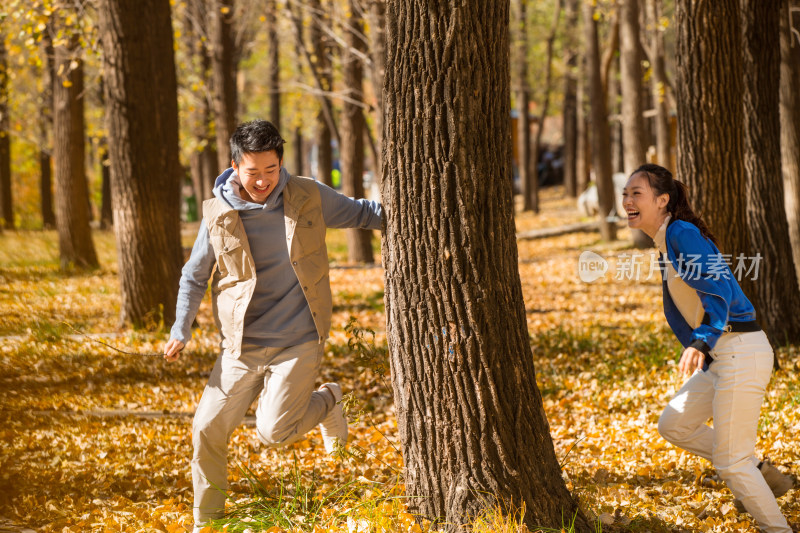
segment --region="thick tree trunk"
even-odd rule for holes
[[[11,177],[10,130],[9,107],[9,84],[7,51],[5,45],[5,36],[0,32],[0,219],[2,219],[2,226],[8,229],[13,229],[14,223]]]
[[[412,512],[448,523],[454,531],[486,510],[524,505],[527,526],[559,527],[576,515],[576,531],[589,531],[591,527],[564,486],[535,379],[518,269],[512,205],[511,148],[509,113],[509,2],[437,2],[435,9],[414,0],[391,0],[387,13],[387,64],[397,66],[387,70],[383,195],[387,225],[385,246],[387,329],[396,409],[406,471],[406,491]]]
[[[277,28],[279,19],[275,0],[267,0],[266,28],[268,51],[267,58],[268,84],[270,107],[270,121],[281,132],[281,109],[280,86],[280,58],[279,41]]]
[[[702,215],[719,241],[722,252],[736,256],[750,250],[745,211],[745,171],[743,162],[742,117],[743,75],[738,0],[677,0],[675,18],[677,26],[677,102],[678,140],[677,177],[689,186],[691,202],[696,212]]]
[[[664,29],[660,21],[662,16],[662,0],[647,0],[647,16],[650,38],[650,61],[652,70],[651,79],[651,90],[653,102],[656,109],[655,125],[657,150],[657,164],[668,168],[672,168],[671,146],[669,116],[669,108],[667,96],[667,86],[664,44]]]
[[[309,8],[312,14],[310,33],[315,60],[315,68],[319,75],[320,91],[325,92],[331,91],[332,80],[330,60],[329,56],[330,52],[328,44],[322,28],[323,10],[319,0],[309,0]],[[332,185],[333,155],[331,144],[332,140],[332,132],[326,116],[326,103],[329,99],[324,94],[319,97],[321,101],[320,110],[317,115],[316,122],[317,166],[317,179],[328,186]]]
[[[800,0],[783,0],[780,21],[781,44],[780,97],[781,149],[782,172],[785,190],[785,205],[796,272],[800,283],[800,131],[798,127],[800,123],[800,60]]]
[[[534,206],[532,190],[534,183],[532,173],[532,166],[535,166],[535,158],[532,162],[529,111],[529,96],[527,58],[528,45],[527,40],[526,8],[527,0],[516,0],[515,33],[516,40],[515,59],[516,80],[518,87],[516,100],[518,117],[517,122],[517,136],[518,172],[523,211],[532,211]]]
[[[348,196],[356,198],[364,198],[363,174],[364,170],[364,132],[366,126],[362,109],[359,105],[349,101],[343,102],[341,137],[341,161],[343,193]],[[363,23],[357,14],[359,11],[351,0],[350,9],[351,16],[345,21],[348,47],[344,51],[343,78],[349,100],[363,103],[363,67],[360,59],[353,51],[363,52],[367,49],[364,40]],[[372,231],[359,229],[347,229],[346,233],[348,249],[348,258],[350,262],[365,263],[375,262],[371,243]]]
[[[104,0],[99,10],[107,104],[106,115],[111,161],[112,194],[122,300],[121,321],[147,325],[151,320],[161,318],[168,324],[173,321],[180,271],[183,261],[180,234],[180,189],[183,172],[179,161],[177,87],[173,49],[173,39],[169,0]]]
[[[67,44],[55,48],[56,69],[60,74],[55,81],[53,94],[54,124],[54,152],[56,212],[61,267],[66,269],[72,266],[93,268],[99,265],[91,235],[89,222],[87,182],[85,172],[85,139],[83,67],[81,58],[75,54],[79,49],[77,36],[72,36]]]
[[[800,317],[800,297],[785,212],[781,163],[779,102],[780,74],[780,3],[740,0],[741,9],[743,65],[746,74],[744,78],[744,160],[747,179],[745,200],[750,241],[750,257],[761,256],[758,277],[752,276],[754,290],[750,296],[756,309],[758,320],[771,339],[779,344],[800,342],[800,320],[787,320],[786,317]]]
[[[231,164],[229,141],[237,125],[237,114],[238,98],[236,82],[237,65],[233,24],[232,20],[235,6],[235,0],[211,0],[212,11],[210,15],[212,68],[213,76],[213,94],[216,136],[217,165],[219,170],[228,168]]]
[[[594,8],[591,3],[583,2],[583,21],[585,34],[587,55],[588,93],[590,97],[590,120],[592,152],[592,160],[595,173],[598,196],[600,230],[602,238],[607,241],[612,241],[616,239],[616,226],[614,222],[609,221],[608,216],[615,208],[615,203],[612,176],[610,144],[610,134],[605,94],[603,87],[601,72],[600,56],[598,46],[597,25],[594,19]]]
[[[563,132],[564,138],[563,161],[563,171],[565,190],[565,194],[570,197],[576,197],[578,192],[576,169],[578,135],[577,110],[577,94],[578,60],[577,46],[572,32],[570,30],[565,37],[564,62],[566,66],[563,105]],[[575,29],[578,25],[578,0],[565,0],[565,27]]]

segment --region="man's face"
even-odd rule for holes
[[[239,176],[243,188],[242,195],[243,199],[255,203],[264,204],[277,185],[279,179],[282,160],[278,158],[276,151],[272,150],[267,152],[243,153],[240,165],[232,161],[232,166]]]

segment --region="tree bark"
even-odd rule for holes
[[[341,161],[343,194],[355,198],[364,198],[363,176],[364,170],[364,140],[365,122],[362,107],[353,102],[363,102],[363,66],[361,60],[353,51],[363,52],[367,49],[364,40],[363,24],[354,0],[350,0],[350,15],[345,22],[348,46],[344,50],[343,64],[343,76],[348,98],[343,103],[341,137]],[[371,243],[372,231],[360,229],[347,229],[346,233],[349,262],[370,263],[375,261]]]
[[[657,164],[668,168],[672,168],[671,144],[669,118],[669,108],[667,96],[667,85],[664,44],[664,29],[661,24],[662,8],[662,0],[647,0],[647,17],[650,37],[651,89],[652,98],[656,111],[655,123],[657,152]]]
[[[532,190],[533,186],[532,163],[535,167],[535,158],[532,162],[529,108],[528,64],[528,51],[526,15],[527,0],[516,0],[516,23],[514,24],[516,32],[515,68],[518,87],[517,94],[517,148],[518,158],[517,165],[523,211],[532,211],[534,206]]]
[[[798,128],[800,121],[800,58],[800,0],[783,0],[780,20],[781,26],[780,109],[781,139],[781,158],[783,179],[785,190],[785,207],[798,282],[800,282],[800,132]]]
[[[13,206],[11,179],[10,131],[9,102],[8,54],[5,45],[5,36],[0,32],[0,217],[2,221],[2,226],[8,229],[13,229],[14,225]]]
[[[434,8],[415,0],[391,0],[387,12],[387,64],[396,66],[387,70],[383,195],[386,219],[386,235],[383,257],[385,267],[387,326],[395,403],[406,472],[406,491],[411,512],[447,523],[454,531],[489,509],[524,505],[527,526],[557,527],[576,516],[575,531],[592,530],[564,485],[535,379],[518,268],[512,204],[509,72],[509,2],[438,1]]]
[[[267,0],[266,30],[267,34],[268,47],[267,62],[269,99],[270,103],[270,121],[281,132],[280,65],[280,58],[279,41],[277,28],[278,22],[278,12],[275,0]]]
[[[173,39],[169,0],[104,0],[99,10],[106,93],[106,116],[110,150],[113,206],[121,291],[121,321],[145,326],[161,317],[166,325],[173,321],[180,271],[183,261],[180,234],[180,190],[183,173],[179,160],[177,87],[173,49]]]
[[[309,0],[309,8],[312,14],[310,33],[315,60],[313,64],[318,73],[321,92],[326,93],[330,91],[332,86],[332,76],[329,56],[330,52],[328,44],[322,28],[322,20],[324,13],[319,0]],[[321,100],[320,110],[317,114],[316,123],[317,167],[317,180],[332,187],[333,153],[331,144],[332,138],[331,128],[326,117],[326,103],[329,109],[328,97],[323,94],[317,98]]]
[[[616,227],[614,222],[609,221],[608,217],[615,208],[614,193],[612,179],[610,144],[610,131],[606,106],[606,94],[603,89],[597,31],[597,25],[594,19],[594,8],[590,2],[583,2],[583,19],[587,56],[587,65],[588,93],[590,97],[590,119],[592,154],[592,161],[595,173],[598,192],[599,217],[601,237],[608,242],[616,239]]]
[[[623,0],[621,5],[620,26],[620,66],[621,106],[624,172],[627,177],[637,168],[646,161],[645,130],[643,115],[643,96],[639,15],[639,0]],[[645,233],[634,228],[631,232],[634,246],[640,249],[652,247],[653,242]]]
[[[91,234],[89,222],[87,181],[85,171],[85,139],[83,65],[79,53],[78,37],[74,35],[69,37],[67,43],[55,48],[56,70],[58,74],[53,92],[54,126],[54,153],[56,209],[56,217],[59,239],[60,261],[62,269],[73,267],[92,268],[99,266]]]
[[[43,225],[43,229],[51,229],[56,227],[56,222],[53,201],[52,148],[50,137],[53,127],[53,85],[55,81],[54,52],[50,24],[42,33],[42,52],[44,56],[43,87],[39,117],[39,156],[40,178],[40,205]]]
[[[111,178],[109,152],[106,138],[103,138],[101,143],[100,152],[102,183],[102,200],[100,222],[100,228],[106,230],[113,227],[113,208],[111,196]]]
[[[578,56],[577,47],[573,33],[570,31],[565,35],[564,62],[566,66],[563,105],[563,131],[564,138],[563,161],[563,172],[566,196],[574,198],[578,195],[576,168],[578,135],[577,88],[577,80]],[[578,28],[578,0],[565,0],[565,27],[570,28]]]
[[[744,160],[747,179],[745,200],[750,241],[750,257],[761,256],[759,274],[751,278],[754,291],[750,294],[761,326],[772,340],[779,344],[800,342],[800,320],[786,320],[787,316],[800,317],[800,293],[793,261],[787,220],[785,213],[783,181],[781,171],[780,123],[779,108],[780,70],[780,3],[740,0],[744,78]]]
[[[213,76],[213,94],[216,135],[218,170],[227,169],[231,164],[229,141],[237,125],[237,114],[238,98],[236,82],[236,76],[238,65],[233,26],[233,19],[235,0],[211,0],[212,11],[210,15],[212,68]]]
[[[576,153],[576,192],[579,195],[587,189],[590,181],[590,173],[592,154],[591,140],[589,134],[590,129],[589,126],[587,109],[589,104],[588,86],[585,75],[578,76],[577,93],[577,130]],[[579,61],[582,71],[586,73],[586,59],[583,55]]]
[[[371,44],[370,49],[372,62],[371,77],[372,88],[375,96],[374,115],[376,138],[376,165],[374,169],[375,178],[380,187],[382,162],[383,124],[384,107],[383,88],[385,73],[386,52],[385,31],[385,18],[386,0],[371,0],[369,13],[370,39]]]
[[[677,0],[675,18],[677,26],[677,104],[678,140],[677,177],[689,186],[691,202],[696,212],[702,215],[719,241],[721,252],[736,255],[750,250],[748,233],[745,227],[745,171],[743,161],[742,117],[743,75],[738,0]]]

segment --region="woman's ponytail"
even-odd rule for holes
[[[679,180],[674,179],[670,171],[663,167],[653,164],[644,164],[631,174],[641,173],[646,176],[651,187],[656,195],[669,194],[669,201],[666,209],[674,219],[684,220],[698,227],[702,235],[718,246],[718,241],[700,215],[696,214],[692,208],[688,198],[688,187]]]

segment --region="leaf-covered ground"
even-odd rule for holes
[[[191,531],[191,415],[216,357],[216,338],[208,298],[202,305],[192,343],[178,363],[168,364],[158,357],[120,353],[80,335],[81,331],[126,352],[158,352],[166,336],[154,315],[151,330],[134,331],[118,327],[119,296],[112,234],[95,233],[102,269],[88,273],[61,274],[57,264],[57,236],[51,232],[0,234],[0,483],[0,530],[75,531]],[[727,489],[713,480],[710,465],[665,443],[655,431],[661,409],[682,382],[675,365],[678,345],[664,324],[656,275],[648,278],[649,254],[633,259],[642,266],[638,278],[632,274],[627,229],[616,244],[600,244],[598,234],[588,232],[519,243],[520,269],[537,375],[554,441],[568,484],[587,512],[616,524],[605,529],[640,531],[755,531],[748,515],[737,514]],[[343,234],[330,232],[335,324],[321,379],[338,381],[350,392],[351,454],[339,460],[326,457],[318,430],[285,450],[264,449],[255,437],[251,417],[234,433],[230,447],[231,510],[237,506],[241,514],[228,530],[381,531],[420,530],[403,506],[402,466],[390,391],[380,376],[380,364],[353,356],[344,327],[352,315],[359,327],[375,329],[377,347],[385,344],[381,267],[353,268],[344,265]],[[789,473],[798,461],[799,348],[780,348],[783,370],[774,375],[762,413],[758,451]],[[560,189],[545,189],[542,214],[517,216],[519,231],[580,221],[571,201],[562,199]],[[605,277],[587,284],[578,277],[578,257],[588,249],[610,261]],[[780,502],[791,522],[800,522],[800,506],[792,490]],[[475,522],[479,531],[510,529],[513,525],[486,516]],[[259,501],[272,512],[271,529],[254,521]],[[265,496],[253,503],[254,490]]]

